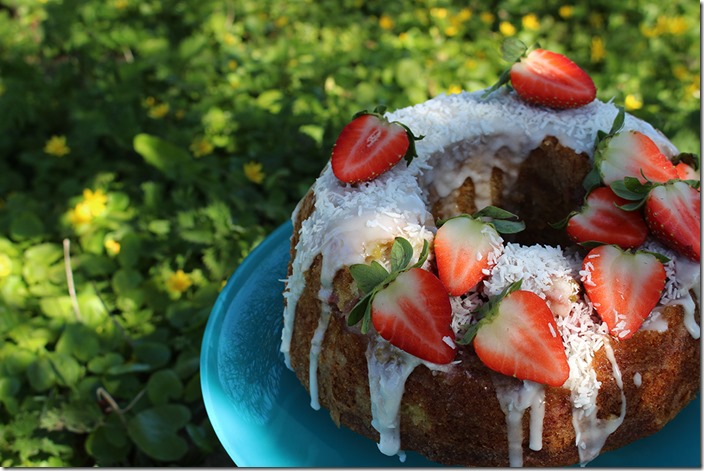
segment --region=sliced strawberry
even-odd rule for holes
[[[674,181],[663,185],[656,185],[648,194],[645,201],[645,219],[652,233],[666,245],[681,254],[686,256],[695,261],[700,261],[701,213],[700,192],[684,181]]]
[[[665,284],[666,275],[663,264],[651,253],[640,252],[630,253],[612,245],[602,245],[591,250],[583,260],[582,269],[582,283],[587,294],[598,314],[608,327],[611,334],[621,339],[628,339],[635,333],[657,304]]]
[[[454,334],[451,328],[452,310],[448,296],[440,280],[431,273],[420,268],[412,268],[401,273],[389,284],[377,293],[371,302],[371,316],[373,325],[380,335],[392,344],[405,351],[424,360],[434,363],[444,364],[452,361],[455,355]]]
[[[474,287],[487,276],[503,249],[503,240],[498,233],[514,233],[522,231],[526,225],[516,215],[495,206],[487,206],[472,215],[463,214],[441,222],[434,241],[434,248],[439,276],[451,296],[458,296],[465,293]]]
[[[483,279],[488,275],[491,268],[496,262],[496,258],[493,254],[500,254],[503,248],[503,240],[493,226],[480,220],[467,216],[462,216],[448,220],[438,229],[434,243],[434,249],[439,277],[450,295],[457,296],[465,293],[476,286]]]
[[[578,243],[598,242],[605,244],[615,244],[623,248],[634,248],[642,245],[648,234],[648,229],[641,213],[636,211],[626,211],[618,207],[628,203],[628,200],[619,197],[608,187],[601,186],[590,192],[580,210],[569,217],[566,229],[567,233],[572,240]]]
[[[535,104],[558,109],[577,108],[592,102],[596,96],[596,88],[590,76],[576,64],[564,55],[543,49],[536,49],[511,67],[510,76],[512,86],[523,100]]]
[[[371,180],[393,167],[404,157],[410,162],[416,155],[414,141],[419,139],[405,126],[397,122],[389,122],[383,115],[383,109],[378,108],[372,113],[364,111],[357,114],[341,131],[332,150],[331,163],[334,175],[343,182],[354,183]]]
[[[700,181],[700,176],[699,172],[689,165],[684,162],[678,162],[675,166],[677,173],[677,177],[681,180],[693,180]]]
[[[468,332],[469,338],[462,339],[464,344],[473,337],[474,348],[479,358],[487,367],[502,374],[551,386],[560,387],[569,377],[569,367],[563,344],[552,312],[545,301],[533,292],[518,289],[521,282],[511,286],[501,295],[485,305],[484,317]]]
[[[636,177],[642,184],[647,181],[656,182],[665,182],[669,180],[678,178],[677,172],[673,163],[662,153],[654,142],[646,135],[637,131],[623,131],[608,136],[601,141],[597,147],[594,158],[594,164],[598,171],[604,184],[610,185],[627,177]]]

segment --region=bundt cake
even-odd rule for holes
[[[699,308],[699,192],[691,155],[682,154],[653,126],[593,97],[564,105],[527,100],[515,82],[513,87],[438,96],[424,103],[391,112],[361,113],[342,131],[328,164],[294,211],[281,349],[287,363],[310,393],[312,408],[326,408],[334,421],[376,441],[381,453],[403,456],[404,450],[414,450],[440,464],[467,466],[557,466],[589,462],[603,451],[616,448],[658,431],[698,394],[700,379]],[[357,163],[365,159],[374,161],[373,169]]]

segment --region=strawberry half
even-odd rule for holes
[[[487,276],[503,249],[503,240],[499,233],[517,232],[526,226],[521,222],[502,220],[517,217],[511,213],[492,206],[489,206],[471,216],[463,215],[451,218],[441,223],[434,241],[434,249],[439,277],[450,295],[457,296],[465,293],[476,286],[479,282]],[[492,222],[485,220],[489,218],[495,218]]]
[[[449,298],[441,281],[431,273],[420,268],[413,268],[400,274],[397,278],[376,294],[371,304],[372,323],[381,336],[397,347],[413,355],[429,362],[442,364],[449,363],[455,357],[454,333],[451,328],[452,312]]]
[[[479,322],[471,327],[461,343],[473,342],[475,351],[482,362],[491,369],[505,375],[557,387],[562,386],[569,376],[569,367],[562,340],[552,312],[545,301],[533,292],[520,290],[520,281],[506,288],[502,294],[486,303],[479,311],[483,316]]]
[[[566,227],[566,231],[569,237],[574,241],[581,244],[598,242],[604,244],[614,244],[624,248],[634,248],[642,245],[648,234],[648,228],[640,212],[634,211],[626,211],[618,207],[628,203],[628,200],[619,197],[608,187],[601,186],[595,189],[588,194],[580,211],[570,214]]]
[[[526,102],[558,109],[564,109],[581,107],[593,101],[596,96],[596,88],[590,76],[576,64],[564,55],[543,49],[535,49],[511,67],[510,74],[511,83],[517,94]]]
[[[512,86],[521,99],[529,103],[559,109],[577,108],[592,102],[596,96],[596,88],[590,76],[576,64],[564,55],[543,49],[537,48],[526,54],[528,49],[524,43],[515,39],[507,39],[502,45],[502,52],[505,60],[512,63],[511,67],[502,74],[497,84],[488,89],[484,96],[488,95],[510,81]]]
[[[607,325],[611,334],[621,339],[628,339],[635,333],[657,304],[665,284],[666,276],[664,266],[653,253],[642,252],[630,253],[612,245],[604,245],[592,249],[583,260],[582,269],[582,283],[587,294],[599,316]]]
[[[645,220],[652,233],[666,245],[681,254],[695,261],[700,261],[701,215],[700,192],[684,181],[674,181],[661,185],[656,185],[648,194],[645,200]]]
[[[610,185],[627,177],[637,178],[642,184],[647,181],[656,182],[665,182],[669,180],[678,178],[677,170],[672,162],[662,153],[654,142],[646,135],[637,131],[623,131],[605,137],[597,146],[594,157],[594,164],[599,173],[604,184]]]
[[[354,264],[349,267],[351,274],[363,296],[350,312],[346,323],[351,326],[362,320],[361,331],[365,335],[372,324],[381,336],[395,346],[424,360],[435,363],[449,363],[455,355],[454,333],[451,328],[452,310],[448,295],[440,280],[433,274],[420,268],[426,261],[428,253],[428,245],[426,241],[416,263],[412,265],[413,251],[411,244],[405,238],[397,237],[391,249],[390,272],[375,260],[370,265]]]
[[[403,124],[396,122],[390,122],[383,116],[384,108],[379,106],[373,113],[365,111],[356,114],[351,122],[343,128],[334,145],[331,157],[331,164],[334,175],[343,182],[354,183],[372,180],[396,165],[404,156],[408,164],[416,155],[414,142],[423,137],[417,137]]]

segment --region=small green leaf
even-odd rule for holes
[[[491,224],[495,227],[496,231],[502,234],[511,234],[520,232],[524,230],[526,226],[523,221],[512,221],[498,220],[494,220]]]
[[[147,395],[153,404],[158,405],[168,403],[170,399],[178,399],[183,393],[184,386],[181,380],[175,372],[170,369],[158,371],[151,375],[146,386]]]
[[[583,187],[587,193],[591,192],[595,188],[601,185],[601,176],[596,164],[595,164],[590,171],[585,177],[583,181]]]
[[[621,106],[617,106],[618,112],[615,118],[611,128],[608,135],[614,135],[620,131],[623,127],[625,120],[625,109]]]
[[[10,223],[10,235],[13,239],[20,240],[30,239],[41,236],[45,230],[44,224],[41,218],[35,213],[28,211],[22,211],[12,216]]]
[[[188,443],[178,435],[179,430],[183,428],[191,418],[191,414],[188,408],[182,405],[164,404],[142,411],[128,421],[127,427],[128,435],[137,446],[146,454],[155,459],[163,461],[176,461],[185,455],[188,450]]]
[[[349,267],[352,276],[361,292],[367,294],[383,282],[389,276],[389,272],[380,264],[376,261],[372,261],[371,265],[359,264],[354,264]]]
[[[135,342],[133,349],[134,354],[139,362],[148,364],[153,368],[159,368],[165,365],[171,357],[171,351],[169,347],[163,343],[139,340],[139,341]]]
[[[429,251],[429,245],[427,240],[424,240],[423,246],[417,262],[410,268],[421,268],[427,259]]]
[[[133,144],[134,150],[143,157],[146,162],[161,171],[167,178],[178,181],[180,180],[189,181],[193,178],[194,174],[193,169],[194,163],[189,152],[184,149],[162,139],[158,137],[146,134],[139,134],[134,137]]]
[[[506,61],[512,64],[519,61],[526,53],[528,49],[525,43],[515,38],[507,38],[502,42],[501,48],[502,58]]]
[[[38,392],[46,391],[54,385],[56,381],[56,375],[53,367],[50,361],[47,357],[39,357],[27,367],[27,377],[32,388],[34,390]]]
[[[406,268],[413,256],[413,250],[412,246],[408,240],[402,237],[396,237],[391,250],[391,271],[394,272],[402,270]]]
[[[358,323],[365,315],[371,303],[374,291],[368,293],[354,306],[349,315],[347,321],[348,326],[352,326]]]
[[[508,211],[501,208],[494,206],[490,205],[486,206],[472,215],[475,218],[487,217],[493,219],[518,219],[518,216]]]

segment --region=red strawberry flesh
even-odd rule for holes
[[[616,244],[623,248],[634,248],[642,245],[648,234],[648,229],[644,219],[640,212],[623,210],[617,207],[628,203],[628,201],[618,196],[608,187],[598,187],[587,196],[585,204],[578,213],[569,219],[566,230],[570,238],[577,243],[592,242],[598,242],[606,244]]]
[[[662,241],[665,245],[695,261],[700,261],[701,227],[701,211],[700,192],[683,181],[677,181],[669,184],[656,186],[648,195],[645,205],[645,215],[648,226],[655,236]]]
[[[451,296],[458,296],[465,293],[476,286],[481,280],[487,276],[486,272],[494,262],[489,255],[496,250],[501,250],[502,239],[493,227],[477,219],[469,217],[456,217],[447,221],[438,229],[434,243],[434,251],[436,257],[439,277]]]
[[[569,368],[563,344],[553,314],[545,301],[536,294],[525,290],[519,290],[508,294],[500,302],[495,312],[488,314],[479,328],[474,339],[474,348],[481,361],[494,371],[523,380],[529,380],[552,386],[562,386],[569,376]]]
[[[654,142],[646,135],[637,131],[624,131],[602,142],[605,147],[598,149],[598,154],[595,159],[602,177],[604,184],[609,185],[626,177],[635,177],[642,183],[646,183],[646,179],[652,182],[664,182],[678,178],[677,170],[674,165],[660,150]]]
[[[527,102],[559,109],[576,108],[590,103],[596,96],[596,88],[590,76],[575,63],[563,55],[543,49],[536,49],[511,67],[510,74],[511,84],[521,98]]]
[[[398,163],[405,155],[409,147],[409,139],[406,128],[396,123],[390,123],[384,119],[374,114],[362,114],[346,125],[341,132],[333,148],[331,159],[333,172],[338,179],[348,183],[356,183],[373,179],[385,172]]]
[[[633,336],[657,304],[664,286],[666,277],[664,266],[654,255],[646,253],[630,253],[611,245],[604,245],[592,249],[584,259],[582,268],[584,288],[598,314],[607,325],[611,334],[624,340]]]
[[[386,287],[378,292],[372,302],[372,322],[378,333],[396,347],[424,360],[434,363],[445,364],[453,360],[455,355],[454,340],[454,333],[451,328],[452,310],[447,292],[438,278],[428,271],[418,268],[414,268],[402,273]]]

